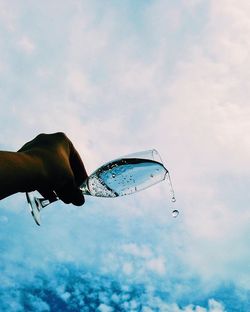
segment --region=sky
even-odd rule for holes
[[[57,202],[42,211],[42,224],[39,228],[31,217],[24,194],[17,194],[0,201],[0,264],[1,268],[0,311],[72,311],[213,312],[250,311],[250,270],[249,227],[250,145],[246,135],[250,132],[250,107],[248,103],[250,92],[250,2],[246,0],[192,0],[96,1],[78,0],[30,1],[0,0],[0,149],[15,151],[39,133],[65,132],[79,151],[89,173],[93,172],[99,165],[122,155],[154,148],[158,150],[171,175],[177,201],[171,202],[167,183],[163,182],[137,194],[113,199],[103,199],[87,196],[85,206],[77,207]],[[172,208],[181,212],[176,219],[171,216]]]

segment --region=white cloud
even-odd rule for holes
[[[145,245],[141,245],[141,246],[134,243],[128,243],[130,244],[126,244],[121,247],[124,252],[133,256],[137,257],[148,258],[152,256],[152,252],[149,247],[150,246]]]
[[[147,261],[146,265],[148,269],[157,274],[162,275],[166,272],[165,263],[165,262],[164,258],[160,257],[156,258],[154,258],[148,261]]]
[[[33,53],[35,49],[35,45],[33,41],[31,40],[32,39],[26,36],[22,36],[19,40],[18,42],[18,46],[19,46],[21,50],[27,54],[31,54]]]
[[[133,267],[132,263],[128,262],[125,262],[122,267],[123,272],[127,275],[129,275],[133,273]]]
[[[247,229],[248,212],[243,207],[231,207],[227,204],[223,204],[218,198],[219,192],[223,192],[223,183],[214,185],[214,181],[221,175],[226,173],[234,180],[234,176],[249,177],[249,165],[250,147],[247,134],[250,130],[250,112],[248,103],[249,89],[246,82],[249,78],[248,68],[250,64],[249,53],[249,45],[245,35],[249,33],[249,23],[245,18],[249,11],[249,5],[244,1],[240,2],[212,2],[208,25],[204,32],[202,37],[189,51],[188,56],[180,61],[176,75],[165,91],[166,99],[171,105],[162,105],[154,135],[166,132],[165,142],[170,142],[176,157],[172,162],[175,168],[174,176],[177,187],[177,206],[178,204],[178,192],[183,199],[183,211],[186,215],[185,221],[188,233],[195,239],[188,239],[190,252],[185,254],[184,258],[190,257],[192,263],[196,263],[193,270],[200,270],[205,274],[206,269],[210,267],[209,274],[233,275],[238,270],[236,265],[231,265],[234,260],[245,263],[244,259],[249,259],[249,253],[245,252],[247,245],[245,240]],[[237,245],[241,242],[245,246],[232,253],[228,252],[233,241]],[[240,194],[230,193],[228,198],[241,198]],[[215,255],[216,259],[213,266],[209,264],[209,259]],[[164,141],[161,137],[158,142],[163,146]],[[195,262],[193,258],[200,258],[200,263]],[[244,209],[243,216],[238,212]]]
[[[145,306],[143,307],[142,308],[142,312],[153,312],[153,311],[150,307],[146,306]]]
[[[11,32],[15,30],[16,26],[16,11],[15,7],[11,6],[10,4],[5,1],[0,1],[0,22],[6,29],[6,30]]]
[[[61,296],[62,299],[67,302],[70,298],[71,296],[72,295],[68,292],[64,292]]]
[[[210,299],[208,303],[209,305],[209,312],[221,312],[225,311],[225,310],[222,303],[219,302],[213,299]]]
[[[234,177],[249,178],[249,164],[250,148],[247,135],[250,131],[249,88],[249,3],[245,1],[212,1],[202,21],[195,7],[203,6],[202,1],[181,2],[177,7],[160,0],[148,5],[138,22],[144,23],[148,31],[139,31],[130,21],[128,12],[112,6],[94,6],[86,1],[61,8],[60,14],[67,23],[59,23],[63,41],[57,32],[46,33],[47,45],[40,51],[43,41],[43,32],[34,37],[22,24],[15,25],[25,10],[11,13],[15,6],[0,11],[7,30],[16,31],[14,38],[24,53],[31,54],[42,53],[37,61],[20,73],[13,53],[0,66],[6,70],[2,79],[6,84],[1,93],[1,112],[3,117],[0,142],[14,149],[40,132],[65,131],[81,153],[89,172],[105,161],[120,155],[150,147],[157,147],[171,172],[177,199],[175,206],[180,210],[180,217],[173,221],[166,212],[167,203],[161,188],[156,188],[129,199],[113,202],[88,199],[82,213],[71,210],[67,213],[65,208],[60,218],[54,210],[44,214],[43,240],[32,232],[29,225],[22,235],[42,244],[41,254],[59,261],[76,261],[100,268],[107,273],[145,281],[153,272],[158,279],[169,274],[182,280],[193,275],[210,280],[212,287],[219,279],[232,280],[248,289],[249,284],[245,275],[250,257],[248,245],[248,200],[240,201],[245,195],[237,191],[239,184]],[[225,194],[225,176],[234,181],[236,191]],[[41,6],[49,19],[56,18],[56,3],[53,11],[47,10],[49,4],[45,1]],[[10,261],[25,253],[20,246],[8,256]],[[20,211],[20,201],[10,205],[15,212]],[[206,308],[195,306],[184,308],[202,312]],[[167,311],[181,311],[180,307],[163,307]],[[2,225],[9,226],[13,217],[8,215],[8,223],[1,219]],[[209,309],[214,312],[218,308],[211,300]],[[51,42],[55,42],[53,57],[49,48]],[[44,17],[31,5],[42,21]],[[242,202],[239,207],[228,202]],[[33,244],[30,250],[37,253]],[[201,27],[196,27],[190,22],[195,22]],[[1,44],[1,50],[7,48]],[[48,60],[45,51],[49,51]]]
[[[34,311],[40,312],[44,312],[51,311],[49,305],[40,298],[36,296],[29,294],[28,296],[29,304]]]
[[[100,304],[98,308],[98,311],[103,312],[113,312],[114,311],[112,307],[108,306],[105,304]]]

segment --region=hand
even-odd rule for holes
[[[41,174],[39,179],[35,179],[34,184],[34,189],[38,190],[44,197],[52,201],[56,199],[56,196],[65,203],[72,203],[78,206],[82,205],[85,202],[84,197],[79,187],[88,177],[83,163],[78,153],[72,143],[64,133],[59,132],[52,134],[41,134],[31,141],[25,144],[18,152],[23,153],[32,157],[39,168],[41,168]]]

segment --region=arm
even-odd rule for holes
[[[66,203],[72,203],[76,205],[82,205],[84,202],[84,197],[79,187],[87,177],[86,171],[82,161],[78,153],[75,149],[72,143],[65,134],[59,132],[52,134],[41,134],[31,141],[27,143],[17,152],[0,151],[0,200],[17,192],[24,192],[38,190],[44,197],[52,200],[57,196]]]
[[[35,190],[39,182],[42,178],[42,164],[40,160],[33,157],[27,154],[20,152],[16,152],[0,151],[0,199],[2,199],[17,192],[23,192]]]

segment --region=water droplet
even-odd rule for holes
[[[171,197],[172,195],[171,201],[174,202],[176,201],[175,194],[173,188],[172,183],[169,172],[167,172],[166,175],[168,183],[169,183],[170,191]]]
[[[117,176],[113,173],[112,176],[114,178]]]
[[[179,214],[179,211],[176,209],[172,211],[172,215],[175,219]]]

